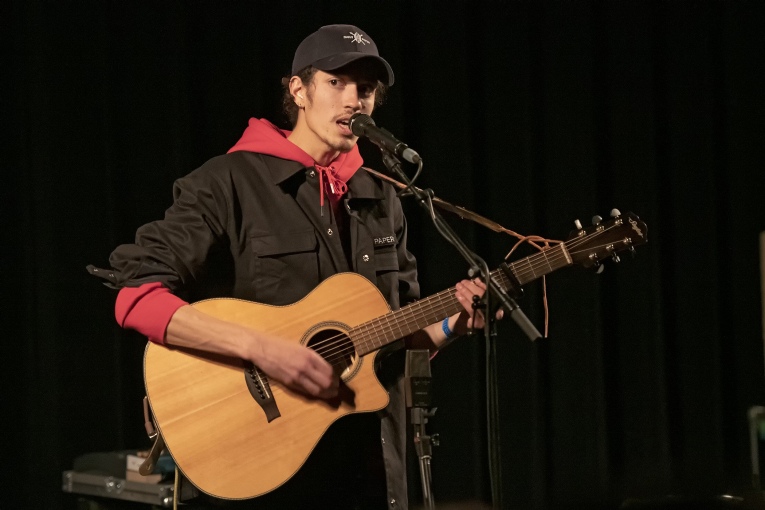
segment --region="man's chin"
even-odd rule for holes
[[[338,152],[343,153],[347,153],[351,151],[356,147],[356,143],[357,139],[356,139],[352,141],[346,141],[337,145],[335,148]]]

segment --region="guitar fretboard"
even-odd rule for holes
[[[363,356],[425,327],[463,310],[455,295],[455,286],[403,307],[398,310],[356,326],[349,333],[359,355]],[[514,278],[521,286],[540,277],[573,263],[567,249],[566,243],[561,243],[553,247],[507,265]],[[490,273],[492,280],[506,291],[512,287],[511,280],[504,270],[498,269]]]

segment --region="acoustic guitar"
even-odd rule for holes
[[[149,342],[144,357],[144,377],[147,394],[157,426],[180,471],[201,491],[222,499],[245,499],[260,496],[282,485],[299,470],[330,425],[347,414],[381,410],[390,398],[374,373],[375,357],[381,348],[462,309],[451,288],[392,311],[375,285],[356,273],[341,273],[327,279],[301,300],[288,306],[273,306],[229,298],[202,300],[191,305],[212,316],[267,332],[314,349],[335,367],[343,382],[338,397],[329,401],[308,397],[271,380],[259,368],[243,360],[180,348],[167,348]],[[598,265],[601,261],[647,241],[647,226],[630,212],[585,229],[574,230],[567,241],[497,269],[490,276],[504,289],[516,288],[563,267],[577,263],[587,267]]]

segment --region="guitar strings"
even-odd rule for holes
[[[376,344],[375,338],[385,337],[386,324],[391,334],[395,330],[389,325],[394,322],[391,316],[404,315],[408,312],[414,317],[431,317],[432,313],[426,312],[443,312],[449,309],[449,305],[453,304],[456,298],[452,302],[444,304],[438,309],[424,306],[435,298],[439,299],[445,294],[452,294],[453,288],[409,305],[391,314],[379,317],[356,327],[350,331],[356,330],[357,335],[343,334],[328,338],[317,343],[314,347],[317,352],[329,355],[338,354],[337,349],[342,349],[338,352],[342,358],[353,355],[355,349],[342,348],[349,342],[337,343],[338,339],[348,338],[352,344],[364,347]],[[548,257],[546,252],[528,258],[545,259],[542,264],[529,262],[529,268],[512,271],[518,276],[531,273],[536,277],[536,269],[546,265],[552,270],[550,260],[557,263],[561,260],[566,259],[564,252]],[[570,248],[574,248],[586,241],[589,242],[589,238],[601,235],[608,230],[604,229],[580,238],[576,238],[562,244],[570,244]],[[492,276],[497,276],[506,283],[506,275],[499,270],[492,273]],[[399,327],[400,336],[394,338],[399,338],[407,334]],[[580,252],[569,249],[569,253],[576,254]],[[437,314],[434,323],[441,316]],[[425,312],[421,308],[426,308]],[[371,334],[367,330],[371,329]]]
[[[379,341],[381,346],[386,343],[386,338],[390,337],[394,339],[406,336],[406,332],[400,328],[398,334],[390,324],[396,324],[392,319],[386,317],[384,321],[374,320],[352,329],[349,333],[339,335],[323,341],[323,345],[316,349],[327,361],[334,365],[345,364],[342,368],[347,368],[349,362],[348,358],[358,354],[354,346],[368,347],[370,344],[376,348]],[[423,311],[422,307],[412,308],[409,314],[412,318],[419,319],[428,318],[423,324],[429,324],[437,321],[439,317],[449,315],[448,311],[453,311],[457,300],[450,294],[447,302],[443,302],[436,306],[429,306]],[[335,341],[342,338],[348,341]],[[450,293],[446,292],[440,296],[448,295]],[[420,328],[413,328],[413,331]]]
[[[385,338],[387,333],[391,333],[394,338],[401,338],[409,334],[399,327],[397,334],[391,326],[385,328],[386,324],[377,325],[365,323],[352,329],[346,334],[337,335],[322,342],[324,345],[315,350],[330,362],[356,354],[356,347],[368,347],[370,343],[375,346],[374,338]],[[413,308],[406,313],[397,315],[407,315],[419,322],[426,318],[443,316],[449,310],[453,308],[456,298],[448,296],[448,292],[444,291],[444,297],[451,297],[450,301],[443,303],[439,306],[432,306],[425,310]],[[388,325],[396,323],[391,319],[385,321]],[[428,324],[436,321],[427,320]],[[422,328],[414,328],[412,332]]]
[[[377,345],[375,339],[385,338],[386,328],[393,334],[393,329],[390,324],[395,323],[392,319],[398,315],[405,315],[409,312],[412,318],[421,318],[432,317],[437,312],[435,321],[454,304],[456,298],[446,303],[441,303],[439,309],[429,305],[431,301],[440,300],[446,295],[453,294],[454,287],[447,290],[406,306],[399,310],[371,320],[352,328],[350,332],[333,336],[316,343],[312,347],[333,365],[339,360],[345,362],[347,357],[352,357],[356,350],[354,346],[366,348]],[[563,250],[558,253],[548,253],[556,249],[552,248],[536,254],[516,263],[509,264],[515,275],[519,280],[530,275],[537,278],[537,269],[546,266],[552,270],[552,262],[557,264],[568,258]],[[584,236],[561,243],[568,248],[569,254],[579,254],[574,249],[585,242],[589,243],[593,238],[604,234],[616,226],[611,226]],[[507,277],[500,269],[491,273],[491,277],[498,277],[504,285],[509,282]],[[400,335],[395,338],[406,336],[402,329],[398,327]],[[603,243],[598,249],[608,245]]]

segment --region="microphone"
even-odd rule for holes
[[[377,127],[373,119],[368,115],[360,113],[354,113],[350,119],[349,126],[353,134],[359,137],[365,137],[381,148],[389,151],[411,163],[415,164],[419,163],[421,159],[418,153],[396,138],[389,132],[382,128]]]

